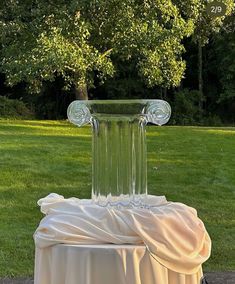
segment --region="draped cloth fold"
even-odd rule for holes
[[[201,264],[209,258],[211,249],[211,241],[202,221],[198,218],[196,210],[184,204],[175,202],[168,202],[164,196],[153,196],[149,195],[146,200],[148,204],[148,208],[121,208],[103,207],[93,204],[91,200],[82,200],[75,198],[66,199],[62,196],[53,193],[38,201],[42,213],[46,215],[41,221],[34,235],[35,244],[37,248],[45,248],[59,243],[68,244],[131,244],[135,245],[144,244],[158,262],[167,268],[178,273],[189,274],[195,273],[201,268]]]

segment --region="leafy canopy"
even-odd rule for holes
[[[211,35],[220,32],[221,29],[227,16],[231,15],[231,14],[235,7],[234,0],[209,0],[205,1],[200,1],[199,3],[198,10],[199,14],[195,22],[195,30],[193,36],[194,41],[199,42],[200,42],[201,46],[203,46],[207,44]],[[224,16],[220,17],[213,17],[209,15],[206,8],[208,3],[214,3],[221,3],[225,4],[226,8]]]
[[[74,85],[78,86],[85,85],[92,86],[96,77],[101,83],[109,76],[114,76],[117,69],[116,60],[125,64],[133,63],[141,78],[151,87],[156,85],[167,87],[179,85],[185,71],[185,63],[181,57],[184,48],[182,42],[184,38],[190,36],[193,32],[200,13],[200,0],[126,0],[122,1],[116,0],[85,0],[75,1],[55,0],[51,1],[39,0],[11,0],[0,3],[1,61],[1,71],[5,73],[9,84],[14,85],[22,81],[28,82],[32,92],[40,91],[43,81],[53,81],[57,75],[63,77],[66,89]]]

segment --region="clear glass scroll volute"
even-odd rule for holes
[[[71,103],[68,109],[68,118],[74,125],[81,126],[91,122],[93,131],[92,138],[92,198],[97,205],[106,206],[144,206],[147,196],[147,164],[145,124],[150,123],[161,125],[167,123],[171,114],[171,110],[170,106],[166,101],[160,100],[106,100],[80,101],[78,100]]]

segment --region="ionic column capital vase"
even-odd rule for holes
[[[71,122],[79,127],[89,123],[92,124],[92,198],[97,205],[106,206],[144,206],[147,196],[147,173],[146,138],[145,127],[147,123],[162,125],[167,123],[171,114],[171,110],[170,106],[166,101],[160,100],[102,100],[84,101],[78,100],[71,103],[68,108],[68,117]]]

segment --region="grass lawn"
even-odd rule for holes
[[[53,192],[69,197],[89,198],[91,189],[91,132],[90,127],[77,128],[64,121],[22,121],[0,120],[0,278],[8,276],[12,277],[33,275],[34,255],[34,245],[32,236],[42,216],[36,204],[37,200]],[[235,270],[235,128],[170,127],[162,127],[148,126],[147,131],[148,153],[148,186],[150,194],[165,195],[168,200],[179,201],[196,208],[200,217],[204,222],[213,242],[212,256],[204,266],[204,271],[228,271]]]

